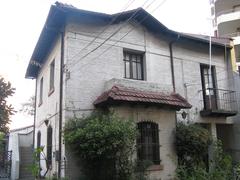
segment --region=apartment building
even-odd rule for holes
[[[210,0],[211,10],[213,21],[214,32],[216,36],[226,37],[234,39],[233,40],[234,45],[236,60],[238,68],[240,64],[240,1],[238,0]]]

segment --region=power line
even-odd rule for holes
[[[117,18],[121,16],[124,12],[124,10],[125,10],[136,0],[129,0],[126,4],[121,10],[121,13],[111,20],[110,23],[108,23],[106,27],[101,31],[100,31],[94,39],[84,47],[69,60],[71,60],[75,58],[77,56],[84,50],[85,50],[92,44],[93,44],[96,39],[100,37],[101,34],[103,34],[103,32],[107,30],[112,24],[116,19],[117,21]]]
[[[96,57],[91,59],[91,60],[88,61],[90,62],[95,59],[101,56],[102,55],[114,46],[125,37],[131,32],[132,32],[132,29],[133,31],[135,27],[132,28],[123,36],[108,48],[106,49],[100,54]],[[168,0],[163,0],[154,10],[153,8],[153,11],[150,12],[153,13],[155,11],[167,1]],[[142,20],[137,23],[137,25],[139,25],[151,15],[149,14],[146,15],[148,16],[145,16]],[[154,0],[146,7],[148,8],[155,0]],[[147,1],[146,0],[142,6],[144,6],[148,0]],[[138,12],[137,10],[134,14],[134,16],[136,12]],[[79,62],[81,61],[78,61],[75,65]],[[106,41],[107,40],[103,41],[106,42]],[[89,54],[88,52],[87,56]],[[82,68],[84,66],[83,64]],[[130,19],[132,16],[129,18]],[[84,64],[87,65],[89,64]]]
[[[75,64],[72,65],[74,66],[82,60],[87,57],[87,56],[95,51],[102,46],[115,35],[131,20],[140,10],[140,8],[136,10],[123,24],[114,32],[99,45],[86,54],[82,57],[81,58],[78,62],[77,60]],[[147,7],[147,8],[156,1],[157,0],[153,0]],[[145,6],[145,4],[150,0],[146,0],[141,7]]]

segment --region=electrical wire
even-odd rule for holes
[[[98,49],[102,46],[115,35],[124,27],[125,27],[125,26],[130,20],[134,18],[135,14],[136,16],[137,14],[140,10],[140,8],[136,10],[122,25],[114,32],[99,45],[86,54],[82,57],[81,58],[78,62],[77,60],[76,63],[73,63],[73,67],[74,66],[84,59],[90,54],[97,50]],[[149,0],[146,0],[141,7],[143,8]],[[153,0],[147,7],[147,8],[156,1],[157,0]]]
[[[91,59],[90,61],[89,59],[89,62],[92,62],[92,60],[96,60],[95,59],[100,57],[101,56],[110,49],[114,46],[125,37],[136,28],[134,27],[132,28],[123,36],[108,48],[106,49],[100,54],[96,57]],[[153,13],[155,11],[164,4],[167,0],[163,0],[154,10],[153,8],[153,11],[150,12]],[[146,14],[148,15],[146,16],[140,21],[139,21],[137,25],[139,25],[150,16],[150,14]],[[150,5],[156,0],[154,0],[146,7],[150,7]],[[87,65],[89,64],[84,64],[86,65],[80,66],[82,67]],[[79,62],[81,61],[79,60],[75,65]],[[144,3],[145,4],[147,1],[144,2]],[[107,40],[103,41],[106,42],[106,41]],[[138,12],[137,10],[136,12]],[[89,55],[88,53],[87,55]],[[85,55],[84,57],[86,57]]]
[[[115,20],[116,21],[118,17],[119,17],[124,13],[124,9],[125,10],[136,0],[129,0],[123,8],[121,9],[121,13],[112,19],[103,30],[99,32],[95,38],[93,39],[84,47],[70,59],[69,60],[69,61],[73,59],[77,56],[83,51],[85,50],[94,43],[94,41],[100,37],[100,35],[102,35],[112,24],[112,22],[113,24]]]

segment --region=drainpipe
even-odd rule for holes
[[[35,136],[36,132],[35,134],[36,129],[35,131],[36,123],[36,110],[37,106],[36,108],[37,94],[37,78],[35,81],[35,95],[34,110],[34,117],[33,132],[33,151],[35,147]]]
[[[175,42],[176,42],[180,39],[180,35],[178,34],[176,39],[172,40],[169,44],[170,58],[171,72],[172,80],[173,90],[174,94],[176,92],[175,81],[174,68],[173,55],[173,51],[172,47]]]
[[[60,90],[59,95],[60,93],[59,100],[59,147],[58,170],[58,177],[61,178],[61,167],[62,145],[62,114],[63,98],[63,76],[64,60],[64,31],[62,31],[61,33],[60,31],[61,39],[61,49],[60,66]]]

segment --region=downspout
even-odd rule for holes
[[[172,82],[173,90],[174,94],[176,92],[175,79],[174,68],[173,53],[173,47],[172,49],[173,44],[179,40],[180,39],[180,35],[178,34],[176,39],[175,39],[171,41],[170,41],[169,45],[170,57],[170,62],[171,70]],[[175,125],[177,125],[177,114],[175,110]]]
[[[35,131],[36,123],[36,108],[37,94],[37,78],[35,81],[35,95],[34,110],[34,117],[33,132],[33,151],[35,148],[35,136],[36,132],[35,134],[36,129]]]
[[[172,80],[173,92],[175,93],[176,92],[175,81],[174,67],[173,54],[173,47],[172,49],[173,44],[179,40],[180,39],[180,35],[178,34],[177,38],[173,40],[169,43],[170,58],[171,72]]]
[[[64,31],[62,31],[61,33],[60,31],[61,39],[61,49],[60,66],[60,90],[59,95],[60,93],[59,100],[59,147],[58,170],[58,177],[61,178],[61,167],[62,145],[62,115],[63,99],[63,76],[64,60]]]

